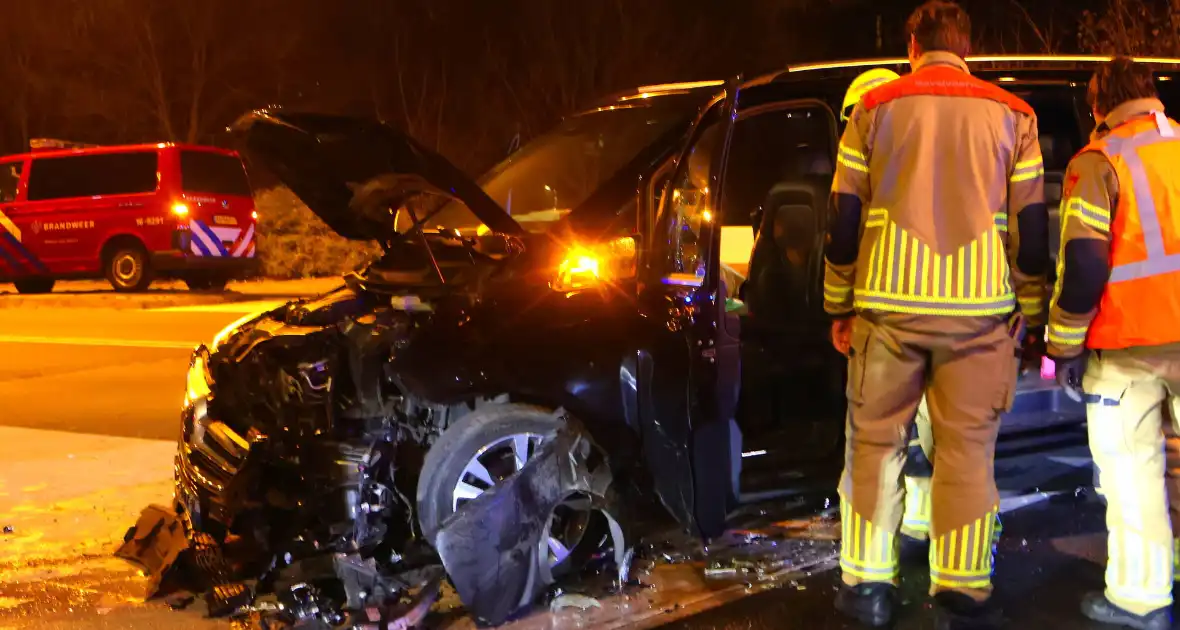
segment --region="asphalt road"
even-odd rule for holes
[[[47,308],[0,309],[0,425],[141,438],[170,439],[175,437],[187,361],[193,346],[210,340],[224,325],[270,302],[241,302],[232,304],[187,306],[135,310]]]

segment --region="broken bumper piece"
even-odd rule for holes
[[[590,508],[604,515],[608,521],[617,566],[623,564],[625,549],[622,532],[611,512],[610,487],[612,480],[610,469],[600,450],[582,433],[566,428],[544,444],[539,451],[518,473],[467,503],[444,523],[436,537],[435,544],[451,582],[468,611],[482,623],[499,625],[523,608],[531,605],[554,581],[548,561],[549,526],[555,509],[564,504],[589,502]]]

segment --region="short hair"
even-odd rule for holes
[[[920,6],[912,13],[907,21],[907,34],[912,37],[922,52],[947,51],[965,58],[971,51],[971,23],[969,15],[956,3],[945,0],[930,0]]]
[[[1146,64],[1133,61],[1130,57],[1116,56],[1112,60],[1100,64],[1096,69],[1089,83],[1087,94],[1087,103],[1104,117],[1121,104],[1131,100],[1146,98],[1158,98],[1158,93],[1155,87],[1151,68]]]

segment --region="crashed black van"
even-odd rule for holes
[[[358,554],[391,576],[408,567],[414,540],[435,546],[460,594],[479,617],[498,622],[605,542],[621,551],[634,514],[647,505],[706,538],[721,533],[733,508],[746,502],[833,485],[840,468],[845,411],[845,359],[830,346],[822,293],[823,255],[843,93],[856,74],[873,66],[907,71],[904,59],[803,65],[758,78],[647,86],[604,100],[523,147],[476,182],[396,129],[373,121],[271,110],[254,111],[235,125],[251,164],[269,169],[333,229],[346,238],[381,242],[385,253],[330,293],[239,320],[192,354],[176,470],[176,503],[191,529],[221,539],[231,532],[286,561],[325,551]],[[1050,206],[1060,203],[1062,173],[1094,126],[1083,96],[1095,57],[989,57],[969,60],[974,72],[1020,95],[1038,111]],[[1036,373],[1022,377],[1014,409],[1003,419],[1006,433],[1081,423],[1085,413]],[[1167,103],[1180,107],[1171,79],[1180,75],[1180,60],[1159,64],[1159,85]]]

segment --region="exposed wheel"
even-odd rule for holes
[[[51,292],[56,282],[51,278],[30,278],[28,279],[17,280],[13,283],[18,292],[22,294],[41,294]]]
[[[123,245],[112,249],[105,260],[105,275],[114,290],[121,292],[135,292],[145,290],[151,283],[152,279],[146,251],[140,246]]]
[[[417,490],[419,522],[426,540],[432,542],[442,523],[462,505],[518,471],[538,451],[544,440],[561,428],[562,422],[552,411],[531,405],[507,404],[475,410],[451,425],[428,452],[421,470]],[[594,514],[586,507],[573,503],[558,507],[549,523],[549,567],[558,574],[574,563],[566,561],[576,556],[581,557],[581,543],[597,545]]]
[[[197,291],[224,291],[228,282],[228,278],[212,275],[193,275],[185,278],[184,281],[190,290]]]

